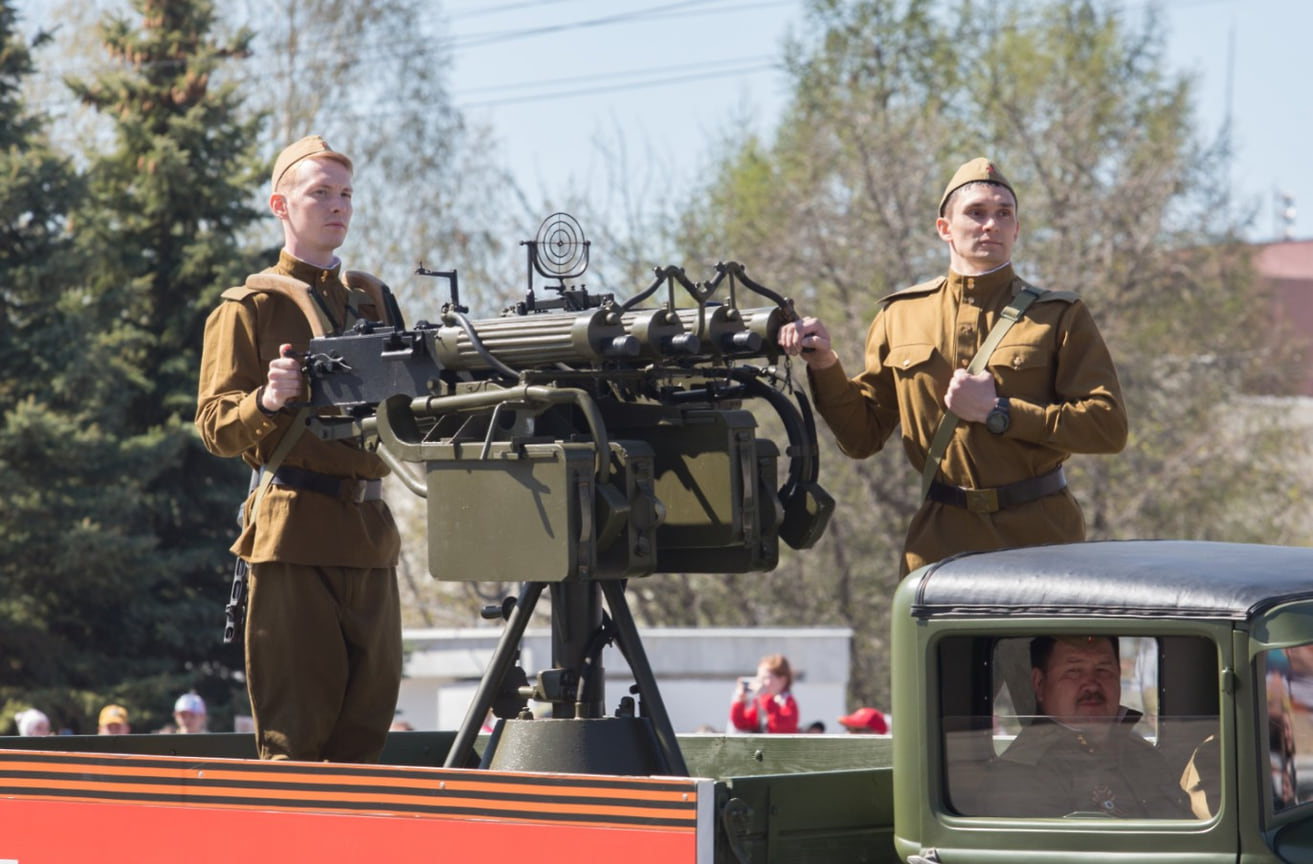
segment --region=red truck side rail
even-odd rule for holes
[[[595,776],[387,766],[0,750],[0,863],[53,864],[87,861],[173,864],[181,858],[194,863],[384,861],[390,863],[449,861],[577,864],[582,853],[638,864],[712,864],[714,783],[704,779]]]

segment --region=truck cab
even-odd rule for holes
[[[1166,862],[1313,861],[1313,549],[1180,541],[1112,541],[962,555],[920,569],[902,582],[893,603],[895,845],[900,857],[911,862]],[[1046,673],[1031,647],[1048,638],[1082,646],[1108,646],[1119,667],[1115,689],[1118,710],[1102,726],[1048,716],[1036,700]]]

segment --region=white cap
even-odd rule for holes
[[[39,710],[34,708],[30,708],[17,714],[15,718],[20,736],[32,736],[37,734],[36,729],[39,724],[44,723],[48,733],[49,727],[49,721],[47,716]]]
[[[174,707],[174,713],[184,712],[188,712],[196,714],[206,714],[206,707],[204,702],[200,696],[194,692],[189,692],[180,696],[176,701]]]

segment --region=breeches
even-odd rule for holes
[[[245,640],[247,685],[253,711],[259,755],[263,759],[359,762],[377,762],[394,716],[402,669],[402,655],[399,596],[393,568],[365,569],[307,566],[270,562],[250,565]]]

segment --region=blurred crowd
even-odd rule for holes
[[[155,733],[169,734],[205,733],[207,724],[207,710],[204,700],[193,690],[179,696],[173,706],[173,722],[151,731]],[[71,729],[54,730],[47,714],[35,707],[30,707],[14,715],[17,734],[26,737],[38,737],[56,734],[71,734]],[[116,703],[104,705],[98,715],[97,735],[122,735],[133,732],[128,708]]]

